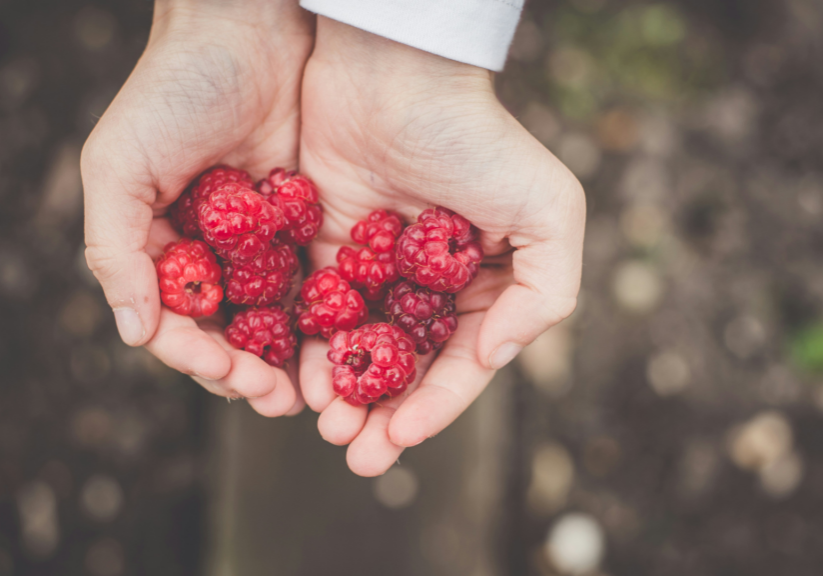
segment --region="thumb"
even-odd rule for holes
[[[568,181],[549,208],[534,213],[544,212],[548,214],[541,222],[530,222],[529,231],[513,234],[509,241],[515,249],[512,262],[515,282],[502,293],[487,312],[478,336],[478,359],[485,368],[498,369],[506,365],[527,345],[544,332],[570,315],[576,307],[582,268],[582,252],[585,223],[585,199],[582,189],[574,177],[568,174]]]
[[[81,168],[85,199],[85,219],[86,257],[89,267],[103,287],[108,303],[112,307],[120,336],[126,344],[133,346],[143,345],[152,337],[158,325],[160,310],[159,290],[154,264],[145,250],[153,217],[152,205],[156,192],[148,177],[142,182],[135,178],[133,165],[116,161],[110,151],[105,152],[90,140],[83,149]]]

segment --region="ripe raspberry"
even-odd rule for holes
[[[387,287],[399,279],[399,275],[395,259],[394,250],[378,253],[368,247],[364,247],[358,250],[348,246],[343,246],[338,250],[337,259],[339,271],[342,278],[350,283],[352,287],[363,290],[363,296],[369,300],[381,300],[385,294]]]
[[[273,204],[281,209],[285,216],[285,231],[282,236],[299,245],[307,245],[316,237],[323,222],[322,210],[319,204],[319,195],[316,187],[310,179],[294,171],[287,171],[282,168],[275,168],[270,173],[268,177],[261,180],[255,186],[256,190]]]
[[[244,264],[250,262],[268,247],[276,232],[284,226],[283,213],[257,193],[241,184],[229,183],[216,190],[199,206],[199,222],[205,241],[216,249],[217,254],[238,264]]]
[[[290,358],[294,355],[297,344],[297,339],[290,327],[291,321],[290,315],[278,305],[268,307],[250,308],[236,314],[232,322],[225,330],[225,335],[227,339],[234,347],[245,350],[260,357],[269,364],[276,367],[280,367]]]
[[[327,338],[339,330],[351,330],[366,320],[368,311],[361,295],[355,290],[351,288],[348,282],[341,278],[337,270],[332,266],[315,272],[304,281],[295,309],[298,316],[297,325],[302,332],[308,335],[319,334]]]
[[[235,182],[251,187],[254,182],[246,171],[223,165],[219,165],[208,169],[196,178],[170,207],[170,219],[174,228],[183,235],[198,239],[201,235],[199,224],[199,206],[218,188],[226,183]]]
[[[331,347],[327,357],[336,365],[333,369],[333,384],[335,392],[352,405],[367,404],[377,401],[383,396],[394,397],[405,391],[416,375],[416,357],[414,353],[414,344],[406,333],[396,326],[384,323],[366,325],[349,332],[341,331],[332,336],[330,343]]]
[[[396,263],[395,243],[404,226],[398,215],[382,210],[371,212],[366,220],[360,221],[352,228],[351,237],[356,243],[369,246],[356,250],[350,247],[341,247],[337,255],[338,266],[341,276],[357,289],[363,289],[363,296],[369,300],[379,300],[383,298],[388,287],[400,278]]]
[[[291,289],[295,273],[300,265],[292,246],[274,240],[267,248],[248,264],[236,264],[228,260],[224,262],[223,269],[225,280],[225,291],[227,300],[233,303],[258,306],[266,306],[282,299]]]
[[[162,255],[155,264],[157,272],[162,302],[177,314],[194,317],[208,316],[216,312],[223,297],[223,291],[219,284],[221,277],[221,269],[212,250],[201,241],[184,238],[178,241],[167,244]]]
[[[388,321],[405,331],[416,345],[417,352],[424,355],[443,346],[443,343],[457,330],[458,322],[455,312],[454,296],[447,293],[435,292],[427,288],[418,286],[409,281],[403,281],[392,287],[385,299],[385,310]]]
[[[394,248],[396,240],[400,235],[404,227],[403,222],[397,214],[383,210],[378,210],[371,213],[366,220],[357,222],[351,231],[351,237],[357,244],[367,245],[376,252],[387,252]]]
[[[455,293],[469,285],[479,272],[479,263],[483,257],[483,249],[477,240],[478,231],[467,219],[445,208],[426,209],[418,218],[418,222],[406,228],[397,241],[396,251],[399,271],[401,275],[412,280],[418,284],[436,291]]]

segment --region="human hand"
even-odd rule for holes
[[[440,432],[462,413],[487,385],[496,370],[511,361],[521,348],[574,311],[580,281],[585,212],[585,197],[575,177],[507,112],[496,99],[490,72],[435,56],[320,17],[315,50],[306,67],[302,95],[301,170],[317,182],[324,205],[326,223],[318,239],[308,249],[315,269],[334,264],[338,247],[351,243],[349,232],[354,223],[380,207],[396,211],[412,223],[424,208],[440,204],[466,217],[479,228],[486,257],[477,279],[457,297],[459,328],[439,353],[420,358],[417,381],[409,388],[411,393],[371,407],[350,405],[333,393],[327,341],[305,338],[300,359],[300,382],[304,398],[312,409],[321,413],[318,424],[322,437],[337,445],[349,444],[347,460],[353,472],[367,477],[384,473],[404,450]]]
[[[161,254],[165,244],[178,238],[165,216],[168,207],[195,176],[209,166],[223,162],[248,170],[254,176],[264,176],[272,166],[296,167],[298,153],[300,80],[313,43],[313,18],[298,7],[297,0],[236,0],[232,2],[198,2],[194,0],[157,0],[148,46],[130,77],[95,128],[84,147],[81,164],[85,193],[86,261],[102,285],[124,342],[132,346],[144,345],[168,366],[188,374],[212,393],[230,397],[247,397],[255,410],[270,417],[299,411],[304,403],[288,375],[251,354],[232,348],[224,339],[219,317],[196,321],[161,308],[154,259]]]

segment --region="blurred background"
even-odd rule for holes
[[[152,8],[149,0],[0,0],[0,575],[290,575],[617,576],[813,576],[823,561],[823,270],[823,4],[818,0],[532,0],[528,4],[505,72],[498,77],[499,97],[526,127],[574,171],[587,189],[589,214],[581,305],[572,318],[527,348],[453,427],[402,456],[398,465],[379,479],[361,479],[346,470],[344,450],[322,442],[310,411],[291,419],[265,420],[242,402],[225,403],[138,350],[122,346],[102,293],[84,264],[79,156],[82,143],[129,73],[147,40]]]

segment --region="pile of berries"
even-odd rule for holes
[[[245,171],[218,165],[199,176],[170,209],[171,222],[184,238],[167,246],[157,265],[162,301],[176,313],[195,317],[215,313],[224,297],[237,311],[225,334],[233,346],[260,356],[271,365],[280,366],[294,354],[297,342],[293,327],[308,336],[330,338],[329,358],[333,364],[333,390],[353,405],[368,404],[403,393],[416,376],[416,356],[438,350],[457,329],[455,294],[468,286],[477,275],[483,255],[476,228],[465,218],[441,206],[423,211],[416,222],[406,227],[399,215],[385,210],[375,211],[351,229],[351,239],[358,247],[344,246],[337,253],[337,266],[318,270],[305,279],[291,310],[279,303],[290,291],[299,267],[297,250],[314,240],[324,220],[316,186],[305,176],[278,168],[256,184]],[[382,322],[366,323],[370,313],[368,303],[373,303],[371,313],[382,316]]]

